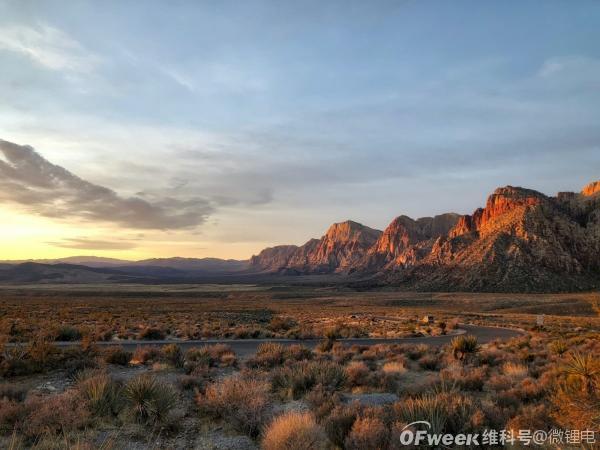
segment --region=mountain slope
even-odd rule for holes
[[[585,194],[563,194],[556,197],[548,197],[536,191],[510,186],[496,190],[488,199],[485,208],[476,210],[472,215],[462,217],[448,235],[440,237],[426,256],[405,268],[399,268],[384,275],[386,281],[422,290],[506,291],[513,292],[581,290],[597,287],[600,273],[598,220],[598,210],[590,196]]]
[[[250,268],[256,270],[286,273],[311,274],[345,272],[352,268],[365,254],[379,238],[381,231],[370,228],[353,221],[334,223],[320,239],[312,239],[300,247],[290,246],[280,246],[263,250],[260,254],[252,257],[250,261]]]

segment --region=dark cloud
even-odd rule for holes
[[[125,227],[139,229],[179,229],[193,227],[203,223],[214,210],[209,201],[199,198],[191,198],[184,200],[169,198],[148,199],[137,197],[122,197],[112,190],[89,182],[78,177],[67,170],[46,160],[31,147],[18,145],[4,140],[0,140],[0,169],[0,202],[19,204],[28,211],[45,217],[111,222]]]
[[[48,242],[52,245],[58,247],[74,249],[93,250],[126,250],[136,248],[137,246],[131,242],[121,241],[116,241],[98,240],[83,238],[70,238],[55,242]]]

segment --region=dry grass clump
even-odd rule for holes
[[[260,344],[255,355],[246,361],[246,367],[253,368],[270,369],[283,364],[287,361],[301,361],[314,358],[311,350],[304,346],[298,345],[285,346],[279,343],[273,342],[265,342]]]
[[[144,347],[138,346],[135,351],[130,361],[131,364],[150,364],[161,361],[161,350],[157,347]]]
[[[127,402],[126,407],[128,412],[137,422],[151,424],[166,422],[170,413],[176,405],[178,399],[178,395],[171,385],[164,382],[160,381],[154,376],[143,374],[129,380],[124,388],[124,395]]]
[[[322,419],[322,424],[330,441],[335,445],[343,448],[345,440],[358,416],[360,412],[360,407],[356,404],[353,405],[338,405],[332,409],[330,413]]]
[[[162,330],[153,327],[149,327],[144,329],[138,334],[137,338],[141,340],[163,340],[166,338],[166,334]]]
[[[360,361],[352,361],[345,367],[345,371],[348,384],[351,386],[359,386],[368,384],[371,372],[368,367],[364,362]]]
[[[407,370],[402,362],[398,361],[390,361],[385,363],[382,367],[382,370],[385,374],[398,375],[405,373]]]
[[[117,416],[123,405],[123,397],[122,386],[113,381],[109,375],[103,372],[97,371],[84,371],[79,374],[77,378],[76,386],[80,394],[86,403],[90,412],[96,416]]]
[[[125,351],[122,347],[118,346],[109,346],[108,348],[104,349],[103,354],[104,359],[106,363],[111,364],[123,366],[127,366],[131,360],[133,356],[132,352]]]
[[[29,441],[36,440],[45,435],[58,435],[74,430],[84,429],[90,422],[90,415],[85,403],[77,390],[69,390],[63,393],[50,396],[30,396],[23,402],[6,399],[0,399],[0,430],[6,432],[18,432],[20,436],[24,436]]]
[[[513,379],[522,380],[528,376],[528,370],[527,366],[518,363],[508,362],[503,365],[502,370],[503,374]]]
[[[389,431],[383,421],[377,418],[369,417],[359,417],[353,424],[351,429],[345,440],[345,444],[344,448],[348,450],[378,450],[387,448],[387,444],[389,439]]]
[[[265,450],[324,450],[328,448],[327,437],[322,427],[317,424],[314,418],[310,413],[304,412],[289,412],[275,418],[264,431],[264,436],[262,440],[262,448]]]
[[[169,344],[161,347],[162,359],[167,363],[176,368],[181,368],[184,364],[184,356],[182,351],[179,345],[175,344]]]
[[[196,402],[200,410],[213,416],[221,418],[230,423],[234,428],[255,438],[270,416],[271,401],[269,397],[270,385],[265,381],[250,377],[245,377],[239,374],[222,379],[208,386],[204,394],[199,393],[196,398]]]
[[[284,398],[298,399],[314,387],[319,386],[328,391],[334,391],[338,390],[346,383],[347,377],[346,373],[343,367],[333,362],[327,361],[303,361],[281,367],[273,371],[272,380],[272,386],[274,391],[279,393]]]
[[[235,354],[231,349],[231,347],[225,344],[215,344],[213,345],[208,345],[197,348],[192,348],[187,351],[184,358],[184,367],[187,373],[195,373],[202,372],[203,368],[220,367],[231,367],[237,365],[237,360]]]

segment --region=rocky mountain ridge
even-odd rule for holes
[[[281,246],[267,249],[250,259],[250,268],[257,271],[291,274],[342,273],[380,283],[391,284],[419,290],[510,291],[557,291],[591,289],[600,285],[600,180],[587,185],[578,193],[559,193],[555,198],[527,188],[507,186],[496,189],[488,198],[485,207],[476,209],[473,214],[461,216],[451,213],[415,220],[405,216],[397,216],[383,232],[349,221],[333,225],[321,239],[312,239],[302,246]]]

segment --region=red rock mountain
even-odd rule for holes
[[[363,257],[367,250],[372,247],[381,234],[381,231],[373,229],[352,221],[333,224],[321,239],[312,239],[300,247],[290,246],[282,246],[265,249],[259,255],[251,257],[250,264],[252,268],[264,271],[292,273],[330,273],[347,271]],[[270,256],[277,255],[276,259]]]
[[[530,189],[510,186],[499,188],[489,196],[485,206],[474,211],[472,215],[461,216],[450,214],[414,220],[406,216],[398,216],[382,233],[354,222],[334,224],[320,240],[314,239],[300,247],[284,246],[265,250],[251,259],[251,267],[264,271],[305,274],[310,273],[345,273],[361,283],[387,283],[411,289],[445,291],[453,290],[515,292],[583,290],[600,287],[600,181],[588,184],[580,193],[560,193],[554,198]]]

